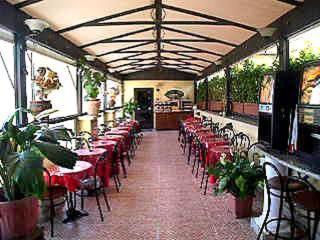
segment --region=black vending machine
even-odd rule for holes
[[[259,121],[258,140],[274,149],[282,151],[288,151],[289,139],[296,106],[298,101],[299,85],[300,75],[298,72],[290,71],[278,71],[273,74],[267,74],[264,79],[260,92],[259,117]]]

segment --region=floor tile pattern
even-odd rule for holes
[[[85,206],[90,215],[81,219],[74,223],[66,224],[61,223],[62,217],[56,219],[54,239],[73,240],[164,240],[254,240],[255,235],[250,228],[248,220],[236,220],[228,210],[226,204],[227,196],[216,197],[209,193],[205,197],[201,192],[199,186],[199,178],[197,181],[191,174],[191,168],[185,164],[185,158],[180,149],[177,142],[177,131],[162,131],[160,132],[147,132],[134,160],[132,165],[128,170],[128,179],[122,179],[123,186],[120,193],[117,193],[113,184],[109,188],[109,195],[112,211],[108,213],[104,205],[105,221],[101,223],[94,198],[87,199]],[[44,228],[48,230],[47,223]]]

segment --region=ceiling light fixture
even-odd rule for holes
[[[28,19],[24,21],[24,22],[28,27],[32,33],[33,34],[38,34],[42,32],[46,29],[50,27],[49,23],[46,22],[46,21],[39,19]]]
[[[262,37],[272,37],[275,32],[276,32],[277,28],[271,27],[263,27],[265,28],[261,28],[257,29],[257,30],[261,36]]]
[[[94,61],[96,58],[96,56],[90,55],[86,55],[84,56],[87,61]]]

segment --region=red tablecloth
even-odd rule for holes
[[[73,192],[77,190],[79,188],[81,180],[88,176],[90,173],[92,169],[92,164],[88,162],[84,161],[77,161],[75,166],[73,169],[69,169],[60,167],[53,168],[49,170],[51,177],[51,184],[56,185],[60,185],[64,186],[69,190],[67,191]],[[48,177],[45,177],[46,181],[48,181]]]
[[[84,161],[89,162],[94,166],[95,166],[100,157],[107,151],[108,156],[106,160],[105,158],[106,163],[104,168],[102,164],[98,166],[97,173],[98,176],[104,178],[104,182],[105,186],[109,186],[109,183],[111,175],[111,160],[110,156],[113,157],[111,156],[113,155],[109,155],[111,151],[111,154],[112,154],[112,148],[110,152],[107,148],[95,148],[90,151],[89,149],[80,149],[75,151],[77,154],[80,160]],[[92,169],[90,173],[91,176],[94,176],[94,169]]]
[[[130,144],[129,132],[127,131],[109,131],[111,132],[107,132],[105,136],[97,138],[100,140],[100,139],[102,140],[106,139],[109,140],[113,140],[121,142],[121,150],[125,152],[127,152],[129,150]],[[121,137],[123,138],[118,138]]]

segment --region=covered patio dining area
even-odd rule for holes
[[[319,83],[320,75],[320,2],[316,0],[136,0],[127,1],[105,0],[78,1],[74,0],[2,0],[0,4],[0,234],[0,240],[87,239],[156,239],[198,239],[227,240],[264,239],[320,239],[318,227],[320,219],[320,87]]]

